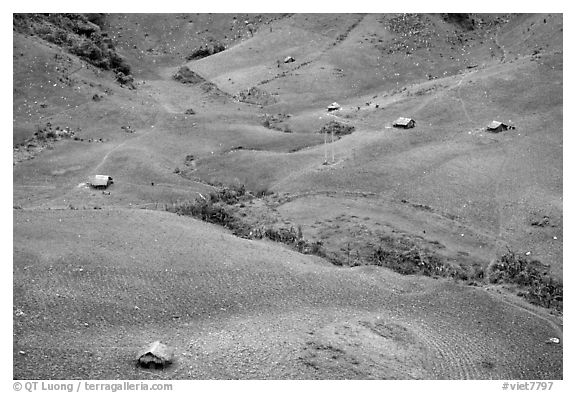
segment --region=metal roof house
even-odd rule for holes
[[[284,63],[288,63],[296,61],[295,60],[292,56],[287,56],[283,61]]]
[[[493,132],[499,132],[504,131],[510,129],[514,129],[515,127],[506,124],[498,121],[493,121],[487,126],[487,130]]]
[[[334,102],[327,107],[327,108],[329,112],[335,111],[341,109],[341,107],[338,103]]]
[[[90,185],[94,188],[99,189],[105,189],[112,184],[113,184],[113,180],[112,177],[105,175],[96,175],[92,177],[88,183]]]
[[[399,128],[414,128],[416,123],[414,119],[402,117],[399,117],[398,119],[393,122],[393,126]]]

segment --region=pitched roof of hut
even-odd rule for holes
[[[152,362],[163,365],[168,364],[172,362],[174,357],[174,351],[166,345],[159,341],[155,341],[149,345],[139,352],[137,356],[137,360],[142,363],[148,363]]]
[[[89,183],[93,186],[97,187],[98,186],[107,186],[111,183],[112,179],[112,177],[105,175],[95,175],[90,179]]]
[[[410,122],[415,122],[415,120],[410,118],[403,117],[399,117],[398,119],[394,121],[393,125],[397,125],[406,126],[410,124]]]
[[[488,126],[487,128],[490,129],[496,129],[500,127],[501,126],[508,127],[507,125],[501,122],[497,121],[492,121]]]

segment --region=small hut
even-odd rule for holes
[[[291,56],[287,56],[284,60],[283,62],[286,63],[290,63],[295,61],[295,59]]]
[[[96,176],[92,177],[88,183],[90,186],[96,189],[105,189],[114,183],[112,177],[105,175],[94,175]]]
[[[328,112],[331,112],[336,111],[341,109],[341,106],[336,102],[334,102],[327,107]]]
[[[414,119],[402,117],[399,117],[398,119],[393,122],[393,126],[397,128],[404,128],[406,129],[415,127],[415,123],[416,123]]]
[[[516,127],[497,121],[492,121],[487,127],[487,131],[493,132],[496,133],[504,131],[509,129],[513,129]]]
[[[174,358],[174,351],[166,345],[159,341],[155,341],[138,353],[137,360],[140,365],[146,367],[151,368],[149,367],[159,368],[164,367],[172,363]]]

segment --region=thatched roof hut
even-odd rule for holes
[[[138,363],[143,366],[148,367],[152,366],[155,367],[163,367],[173,362],[174,356],[174,351],[166,345],[159,341],[155,341],[147,346],[143,350],[138,353],[137,358]]]

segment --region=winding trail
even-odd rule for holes
[[[485,292],[490,294],[491,296],[504,303],[516,309],[529,314],[547,323],[554,331],[561,340],[563,339],[563,326],[557,322],[550,316],[545,315],[545,309],[540,312],[531,310],[529,306],[525,305],[520,301],[511,301],[507,299],[512,295],[501,296],[503,294],[497,294],[487,288],[483,288]]]
[[[94,169],[94,173],[98,174],[101,168],[105,163],[109,156],[114,152],[129,142],[129,140],[126,140],[121,143],[117,145],[107,152],[96,166]]]
[[[466,106],[461,96],[461,85],[464,80],[466,77],[467,76],[463,76],[460,80],[457,85],[457,95],[461,105],[464,113],[469,122],[474,123],[474,122],[471,118],[466,108]]]

